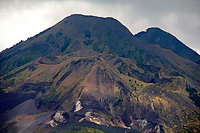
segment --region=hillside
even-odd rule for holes
[[[200,64],[200,55],[194,51],[184,44],[174,36],[169,33],[168,33],[164,31],[159,28],[149,28],[144,32],[140,32],[135,35],[138,39],[142,40],[151,44],[158,45],[163,48],[171,50],[171,51],[180,56],[184,58],[192,61],[198,64]]]
[[[184,58],[172,51],[161,46],[151,44],[137,38],[124,26],[120,22],[113,18],[105,18],[77,14],[67,17],[52,27],[0,53],[0,110],[0,123],[2,132],[25,132],[29,131],[34,132],[63,132],[67,131],[94,132],[156,132],[160,133],[165,132],[199,131],[199,102],[200,98],[199,94],[200,84],[200,66],[196,63],[190,60]]]

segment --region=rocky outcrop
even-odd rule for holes
[[[78,121],[81,122],[85,120],[90,122],[95,123],[99,125],[108,126],[116,126],[124,128],[130,129],[130,127],[127,127],[121,119],[122,118],[115,118],[111,119],[107,118],[105,114],[100,114],[96,112],[90,111],[89,111],[85,113],[85,117],[82,118]]]
[[[58,125],[57,121],[56,123],[53,119],[49,121],[48,124],[52,127],[56,127]]]
[[[82,101],[78,100],[75,106],[75,108],[74,112],[76,112],[80,111],[83,107],[81,106],[81,102]]]
[[[95,123],[99,125],[108,125],[106,122],[105,118],[104,118],[97,113],[88,111],[88,112],[85,113],[85,117],[82,118],[78,121],[81,122],[84,120],[89,121]]]
[[[56,120],[54,121],[60,122],[60,123],[65,121],[65,119],[63,115],[61,115],[65,112],[63,111],[60,111],[56,112],[56,113],[53,118]]]
[[[47,123],[52,127],[56,127],[59,123],[66,123],[66,120],[64,116],[63,117],[64,111],[60,111],[56,112],[52,119]]]
[[[133,127],[137,129],[137,130],[142,132],[145,133],[153,133],[151,132],[156,133],[164,133],[163,126],[153,122],[149,121],[145,119],[136,119],[138,120],[131,119],[132,123],[131,121],[130,127],[133,128]]]

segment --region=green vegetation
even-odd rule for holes
[[[191,87],[190,85],[186,85],[186,91],[189,92],[189,98],[194,101],[194,104],[198,107],[200,107],[200,93],[198,93],[196,89]]]
[[[67,48],[70,44],[71,43],[71,39],[66,36],[64,38],[64,44],[61,48],[61,52],[63,53]]]
[[[92,42],[94,41],[90,40],[86,40],[85,39],[84,44],[88,46],[92,45]]]
[[[49,34],[46,39],[46,42],[51,42],[52,44],[53,38],[53,34]]]
[[[104,133],[104,132],[97,129],[89,128],[86,127],[78,131],[76,132],[78,133]]]
[[[137,79],[130,77],[122,74],[120,75],[121,77],[127,84],[131,89],[133,91],[141,91],[146,87],[152,85],[152,83],[146,83]]]
[[[189,48],[184,44],[172,35],[158,28],[150,28],[145,32],[140,32],[134,36],[144,41],[149,42],[150,45],[158,45],[163,48],[170,50],[178,55],[182,57],[190,60],[197,63],[198,64],[200,64],[200,56],[196,52]]]
[[[28,79],[28,78],[31,74],[31,71],[28,69],[27,69],[22,72],[18,74],[14,77],[14,80],[15,84],[21,83]]]
[[[116,97],[113,103],[113,107],[117,106],[124,101],[120,98],[120,96],[119,96],[117,97]]]
[[[62,32],[57,32],[56,35],[57,38],[61,37],[63,34]]]
[[[49,132],[52,133],[125,133],[123,132],[132,133],[138,133],[137,131],[132,129],[132,130],[122,128],[118,127],[106,126],[102,126],[89,122],[84,122],[78,123],[80,122],[76,123],[72,122],[73,123],[68,123],[64,125],[60,126],[62,127],[55,128],[51,131]]]
[[[38,94],[38,102],[40,102],[40,104],[41,104],[48,107],[48,108],[52,108],[51,105],[48,104],[53,101],[53,102],[57,102],[69,91],[69,87],[65,87],[65,86],[63,87],[52,87],[49,89],[44,93],[42,93]]]
[[[7,50],[0,53],[0,76],[1,91],[12,93],[21,93],[25,97],[34,93],[33,98],[41,104],[41,109],[48,111],[53,111],[62,109],[68,112],[73,112],[74,105],[79,98],[84,108],[86,107],[92,110],[97,110],[108,119],[111,121],[116,117],[120,117],[126,125],[129,125],[131,116],[136,120],[140,118],[155,122],[155,124],[164,124],[168,127],[173,129],[183,127],[184,131],[188,129],[190,123],[194,122],[194,125],[198,125],[196,114],[200,106],[200,94],[198,88],[200,67],[194,63],[177,56],[169,51],[136,39],[126,28],[117,21],[113,19],[103,18],[98,18],[97,21],[92,17],[85,17],[80,15],[75,20],[66,18],[64,23],[59,23],[48,32],[46,31],[32,38],[22,42]],[[68,131],[82,133],[88,132],[95,133],[111,132],[115,133],[128,132],[128,129],[124,129],[113,127],[105,127],[91,124],[79,126],[81,123],[77,123],[68,129],[64,128],[64,132]],[[189,81],[191,85],[185,86],[185,81]],[[1,97],[0,101],[6,101],[7,99]],[[153,39],[159,40],[157,37]],[[16,100],[21,100],[21,97]],[[167,43],[164,43],[168,47]],[[92,54],[97,53],[98,55]]]
[[[90,31],[86,30],[85,33],[85,38],[91,38],[91,34]]]

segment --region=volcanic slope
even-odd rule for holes
[[[1,130],[5,132],[8,128],[12,133],[16,128],[20,131],[37,131],[44,132],[74,130],[73,125],[66,129],[65,126],[70,125],[69,123],[79,123],[91,122],[101,126],[97,126],[86,124],[89,129],[79,127],[77,130],[96,130],[100,132],[121,131],[127,130],[129,132],[162,132],[199,131],[199,98],[200,76],[200,66],[192,61],[183,58],[171,51],[148,43],[140,40],[133,36],[126,27],[116,20],[112,18],[103,18],[76,14],[68,17],[45,31],[2,52],[0,57],[1,65],[1,75],[0,79],[1,89],[1,100],[0,104],[2,117],[1,122],[2,126]],[[65,120],[58,120],[57,115],[63,114]],[[112,127],[121,127],[119,130]],[[23,104],[26,108],[20,108]],[[32,112],[28,109],[32,107]],[[26,105],[31,102],[30,106]]]
[[[158,45],[163,48],[168,49],[180,56],[184,58],[188,59],[198,64],[200,64],[200,55],[196,52],[194,51],[184,44],[174,36],[169,33],[166,32],[159,28],[155,27],[153,28],[149,28],[145,31],[147,32],[140,32],[135,35],[134,36],[144,41],[149,43],[150,44]]]

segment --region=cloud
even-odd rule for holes
[[[173,26],[173,29],[176,24],[177,24],[178,20],[177,16],[175,14],[171,13],[169,14],[168,15],[161,18],[161,24],[165,26],[169,26],[167,25]]]
[[[91,15],[106,17],[113,17],[119,20],[123,24],[134,34],[143,30],[143,31],[150,27],[159,27],[167,32],[171,33],[190,47],[199,52],[200,46],[200,38],[198,37],[200,34],[200,17],[199,13],[200,1],[198,0],[194,0],[190,1],[186,0],[151,0],[146,1],[136,0],[73,0],[0,0],[0,44],[0,51],[6,48],[10,47],[21,40],[23,40],[36,34],[55,24],[67,16],[77,13]]]

